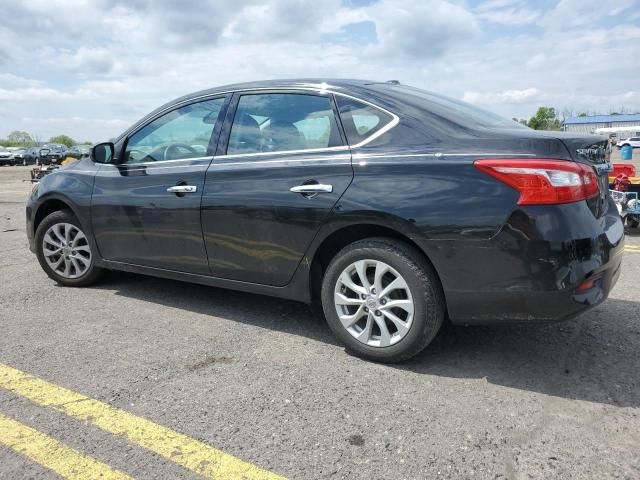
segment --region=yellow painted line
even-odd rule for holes
[[[67,415],[83,420],[112,434],[120,436],[196,473],[211,479],[275,480],[284,480],[282,476],[267,471],[180,433],[102,402],[45,381],[16,369],[0,363],[0,386],[43,406],[52,408]]]
[[[42,433],[32,428],[0,414],[0,443],[55,472],[62,477],[68,479],[83,479],[124,480],[133,478],[128,475],[77,451]]]

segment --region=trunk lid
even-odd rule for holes
[[[611,148],[607,138],[602,136],[594,135],[583,135],[565,132],[548,132],[563,143],[567,148],[572,159],[577,162],[590,165],[594,168],[598,176],[600,194],[598,198],[589,199],[587,202],[594,215],[598,218],[602,216],[606,211],[607,203],[607,198],[609,194],[609,180],[608,175],[613,170],[610,160]]]

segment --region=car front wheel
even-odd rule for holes
[[[370,360],[391,363],[407,360],[423,350],[433,339],[442,325],[445,309],[443,293],[436,272],[418,251],[403,242],[385,238],[373,238],[356,242],[346,247],[338,253],[328,266],[322,282],[322,303],[325,316],[331,329],[351,353]]]
[[[95,266],[95,256],[90,243],[79,222],[73,213],[67,210],[62,210],[49,214],[40,224],[36,232],[37,257],[41,266],[50,278],[63,285],[78,287],[88,286],[98,280],[103,270]]]

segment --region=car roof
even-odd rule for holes
[[[358,90],[372,85],[386,83],[373,81],[352,79],[307,78],[302,78],[298,79],[278,79],[247,82],[224,85],[204,90],[187,95],[183,98],[196,97],[231,91],[268,88],[312,88],[334,90]]]

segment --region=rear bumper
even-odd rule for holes
[[[602,273],[594,282],[594,286],[584,292],[578,292],[575,288],[555,291],[520,292],[464,292],[456,291],[450,292],[447,296],[449,304],[456,306],[450,309],[450,315],[452,323],[460,325],[474,325],[508,323],[516,322],[523,323],[546,323],[567,320],[576,316],[603,302],[608,296],[619,276],[621,268],[619,260],[606,269]]]
[[[624,228],[614,204],[611,200],[606,214],[596,220],[584,202],[550,207],[529,207],[515,212],[497,235],[487,241],[473,241],[453,242],[443,254],[432,256],[433,262],[441,276],[450,318],[453,323],[465,325],[510,322],[551,322],[569,319],[605,301],[619,277],[624,246]],[[594,283],[584,284],[588,279]]]

